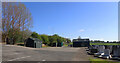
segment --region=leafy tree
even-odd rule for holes
[[[64,38],[62,37],[63,42],[66,42],[66,38]]]
[[[49,40],[48,35],[43,34],[42,33],[41,38],[43,42],[43,43],[48,45],[50,43]]]
[[[31,35],[32,38],[37,38],[41,40],[42,41],[43,41],[41,37],[41,35],[37,34],[39,33],[33,32]]]
[[[10,43],[8,44],[15,44],[15,42],[19,42],[22,36],[20,32],[21,31],[11,29],[8,31],[8,35],[9,39],[6,40]],[[14,35],[13,33],[14,31]]]
[[[52,44],[57,42],[57,38],[54,36],[49,36],[49,38],[50,44],[48,45],[52,46],[54,45]]]
[[[34,31],[31,35],[31,37],[35,38],[39,38],[39,34],[35,32]]]
[[[57,40],[54,42],[60,43],[64,41],[64,39],[58,35],[56,34],[53,35],[53,37]]]
[[[39,35],[38,38],[39,39],[42,41],[41,35]]]
[[[55,34],[52,36],[56,36],[56,37],[60,35]]]
[[[67,43],[71,43],[71,40],[67,38],[66,41]]]
[[[63,41],[61,37],[57,37],[57,43],[59,43],[63,42]]]
[[[6,41],[6,40],[10,42],[14,42],[10,44],[15,44],[17,40],[18,41],[20,37],[19,33],[20,34],[21,34],[23,42],[25,40],[27,36],[28,37],[31,35],[26,35],[25,31],[26,33],[27,31],[25,30],[30,30],[28,29],[32,27],[32,18],[31,14],[24,4],[20,3],[16,3],[8,2],[10,3],[6,2],[3,2],[2,5],[2,27],[3,41],[7,42]],[[10,41],[6,39],[8,39],[12,40]],[[20,33],[23,32],[22,34]]]

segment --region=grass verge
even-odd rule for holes
[[[120,45],[120,43],[90,43],[90,45]]]
[[[90,59],[90,63],[120,63],[120,62],[111,61],[100,59]]]

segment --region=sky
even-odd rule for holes
[[[118,40],[118,3],[116,2],[24,2],[24,3],[31,13],[33,18],[33,28],[31,28],[31,30],[36,32],[40,34],[45,34],[50,35],[57,34],[61,36],[66,38],[75,39],[79,37],[80,36],[82,38],[89,38],[91,40],[102,40],[109,41]]]

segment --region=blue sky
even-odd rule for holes
[[[36,32],[40,34],[46,34],[50,35],[57,34],[64,37],[72,39],[74,38],[78,38],[78,36],[81,36],[81,38],[88,38],[92,39],[109,40],[117,40],[118,38],[118,3],[116,2],[31,2],[29,2],[24,3],[28,9],[29,9],[32,14],[33,18],[33,28],[31,30]]]

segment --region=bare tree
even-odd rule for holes
[[[30,28],[32,27],[32,18],[31,14],[27,8],[26,8],[24,4],[20,3],[13,3],[9,2],[9,3],[4,2],[3,4],[2,2],[2,26],[3,38],[6,43],[6,38],[7,39],[11,39],[12,41],[9,43],[15,44],[16,41],[19,34],[21,34],[22,31],[23,33],[22,34],[23,40],[24,42],[26,35],[25,37],[26,34],[24,32]],[[30,36],[28,35],[26,36],[28,37]],[[8,41],[10,40],[7,40]]]

